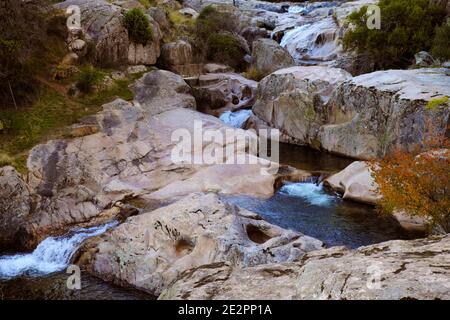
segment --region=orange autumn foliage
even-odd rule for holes
[[[416,152],[395,151],[380,161],[375,162],[371,165],[375,180],[383,197],[378,205],[381,212],[391,213],[395,210],[401,210],[413,216],[419,216],[424,218],[430,223],[429,228],[446,233],[450,233],[450,151],[448,141],[442,143],[429,145],[425,152],[422,148]]]

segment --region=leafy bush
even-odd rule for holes
[[[78,77],[78,79],[76,83],[76,86],[80,92],[84,93],[85,94],[91,93],[96,85],[100,83],[104,76],[105,75],[101,72],[92,67],[87,67],[83,69],[82,69]]]
[[[195,48],[199,53],[199,55],[203,56],[210,60],[222,62],[238,69],[242,68],[244,63],[243,59],[245,52],[235,35],[238,29],[238,22],[236,18],[233,14],[226,12],[220,12],[212,6],[206,6],[200,13],[196,20],[194,28],[195,38],[193,42]]]
[[[445,15],[445,9],[430,4],[428,0],[380,0],[379,5],[381,12],[381,29],[368,29],[366,23],[368,18],[367,7],[363,7],[358,11],[352,13],[348,18],[350,23],[355,27],[347,32],[343,40],[344,48],[348,50],[355,50],[360,53],[367,55],[369,62],[375,66],[375,69],[402,68],[408,66],[411,62],[415,53],[423,50],[428,51],[431,47],[435,28],[443,22]]]
[[[239,68],[243,60],[245,53],[240,44],[238,40],[230,34],[225,34],[219,33],[217,34],[211,34],[207,40],[208,52],[207,56],[209,60],[215,61],[219,61],[229,65],[233,67]]]
[[[220,12],[215,8],[210,5],[202,9],[200,13],[196,20],[195,27],[197,36],[202,39],[206,39],[213,33],[222,32],[220,31],[236,32],[238,27],[238,22],[236,18],[232,14],[225,12]]]
[[[436,32],[432,47],[431,52],[435,57],[444,60],[450,60],[450,24],[446,23],[436,28]]]
[[[130,10],[125,14],[124,19],[124,25],[128,32],[129,38],[134,42],[146,45],[148,41],[152,40],[152,29],[148,19],[142,10],[138,8],[135,8]]]
[[[391,213],[395,210],[403,211],[412,216],[419,216],[430,222],[430,227],[441,232],[446,233],[450,232],[450,169],[450,153],[449,149],[442,149],[436,148],[420,155],[399,151],[395,152],[372,167],[376,181],[383,196],[379,204],[380,212]]]

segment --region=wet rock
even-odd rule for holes
[[[367,163],[362,161],[355,161],[343,170],[325,179],[324,184],[343,194],[343,199],[346,199],[360,202],[375,205],[381,197],[377,190],[378,187],[373,178],[371,169]]]
[[[233,150],[226,149],[227,141],[217,141],[211,149],[211,142],[206,139],[192,149],[184,150],[185,161],[178,160],[172,153],[179,141],[173,138],[173,133],[180,132],[194,138],[196,123],[202,123],[205,129],[218,131],[224,137],[228,127],[218,119],[195,111],[195,99],[190,93],[190,88],[179,76],[168,71],[158,70],[146,74],[132,86],[136,100],[132,103],[120,99],[104,105],[102,112],[84,119],[71,139],[59,139],[35,146],[31,151],[27,161],[28,173],[26,186],[33,201],[33,206],[25,221],[16,222],[15,216],[2,215],[4,226],[14,225],[18,228],[10,227],[9,239],[22,239],[21,249],[33,249],[37,243],[50,235],[60,235],[77,226],[87,227],[101,224],[116,219],[122,220],[128,213],[121,204],[136,198],[142,203],[167,202],[194,192],[210,191],[234,194],[246,194],[258,196],[269,196],[273,193],[276,176],[276,166],[253,155],[246,155],[255,161],[249,164],[236,164],[237,155],[246,156],[245,144]],[[217,149],[226,158],[193,162],[199,154],[202,159]],[[14,206],[13,198],[2,197],[4,207]],[[231,164],[221,164],[228,159],[232,159]],[[246,135],[241,129],[235,135]]]
[[[353,250],[337,247],[308,253],[298,261],[289,263],[268,264],[245,268],[235,268],[227,262],[206,265],[183,272],[175,282],[160,295],[160,299],[222,299],[226,300],[243,299],[325,299],[329,300],[372,299],[394,300],[407,299],[450,299],[449,280],[450,274],[450,236],[410,241],[390,241]]]
[[[294,59],[291,56],[287,50],[280,46],[276,41],[269,39],[258,39],[253,43],[252,58],[252,65],[263,77],[271,73],[280,69],[291,67],[295,65]]]
[[[126,284],[158,295],[183,273],[212,264],[220,265],[227,262],[238,267],[246,267],[273,262],[292,261],[301,257],[308,251],[320,249],[323,245],[320,241],[267,223],[254,213],[222,202],[215,194],[194,194],[166,207],[130,218],[126,222],[85,250],[85,256],[81,258],[92,273],[106,280],[121,284]]]

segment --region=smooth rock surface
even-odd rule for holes
[[[350,251],[342,247],[335,247],[308,253],[298,261],[290,263],[268,264],[247,268],[238,268],[226,262],[206,265],[186,271],[180,275],[178,280],[161,294],[160,299],[221,299],[225,300],[244,299],[256,300],[271,299],[325,299],[329,300],[372,299],[388,300],[413,299],[425,299],[429,300],[440,299],[450,300],[450,236],[410,241],[391,241],[365,247]]]
[[[192,192],[205,191],[246,194],[266,197],[273,194],[277,175],[277,166],[267,161],[246,154],[244,144],[236,148],[227,149],[228,142],[202,140],[192,148],[183,151],[184,161],[174,158],[173,151],[180,143],[178,132],[184,137],[187,132],[193,140],[198,123],[209,130],[221,133],[225,138],[228,127],[218,119],[195,111],[195,99],[190,93],[190,87],[177,75],[167,71],[157,70],[146,74],[132,86],[136,100],[132,103],[118,99],[103,106],[103,110],[97,114],[83,119],[80,124],[90,129],[72,139],[59,139],[35,146],[30,152],[27,162],[28,173],[26,186],[14,174],[9,172],[6,185],[13,185],[15,181],[28,190],[32,200],[31,211],[25,220],[14,228],[5,240],[10,241],[19,237],[23,240],[22,248],[31,249],[46,236],[63,234],[75,226],[87,227],[104,223],[113,219],[122,219],[132,213],[127,208],[127,200],[138,199],[145,203],[173,201],[175,197],[182,197]],[[254,159],[252,164],[236,165],[237,155]],[[2,215],[2,222],[5,226],[14,224],[15,215]],[[6,208],[17,206],[13,197],[6,197],[2,207]],[[217,154],[223,152],[225,158],[206,160],[207,155]],[[245,131],[241,130],[231,133],[237,137],[246,135]],[[27,194],[24,194],[24,204],[28,199]],[[222,164],[230,159],[232,164]]]
[[[431,136],[437,137],[445,135],[450,112],[450,103],[446,102],[433,109],[427,107],[427,102],[450,95],[450,77],[446,68],[433,68],[431,69],[397,70],[380,71],[359,76],[345,82],[336,89],[327,107],[329,111],[328,124],[321,127],[319,138],[322,148],[328,151],[356,158],[365,159],[384,156],[398,146],[404,150],[411,150]]]
[[[174,70],[175,71],[184,65],[191,64],[193,61],[193,53],[191,45],[187,41],[179,40],[178,41],[167,43],[163,45],[161,53],[161,58],[162,64],[170,70]]]
[[[287,50],[282,47],[275,41],[271,39],[258,39],[253,42],[252,57],[252,65],[263,77],[271,73],[280,69],[291,67],[295,65],[294,59],[291,56]]]
[[[227,262],[235,266],[245,267],[274,262],[292,261],[303,256],[308,251],[321,249],[322,245],[320,241],[267,223],[256,214],[222,202],[215,194],[194,194],[166,207],[130,218],[123,224],[104,236],[96,243],[91,243],[81,250],[80,262],[87,265],[89,271],[103,279],[120,284],[126,284],[158,295],[183,273],[195,268],[201,268],[205,265]]]
[[[342,82],[351,78],[349,73],[341,69],[331,68],[323,66],[313,66],[309,67],[299,66],[279,70],[266,77],[259,83],[257,91],[256,101],[252,109],[254,114],[271,126],[278,129],[283,133],[293,138],[300,144],[315,144],[320,127],[326,123],[327,107],[325,106],[336,87]]]
[[[371,173],[372,171],[368,164],[362,161],[355,161],[343,170],[325,179],[324,184],[343,194],[343,199],[351,200],[369,204],[376,204],[381,196],[377,191],[378,187],[374,180]]]

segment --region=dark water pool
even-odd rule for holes
[[[279,226],[297,231],[321,240],[328,246],[344,245],[351,248],[372,244],[395,239],[410,239],[418,237],[422,234],[408,232],[402,229],[395,220],[390,217],[379,215],[372,206],[362,204],[350,201],[345,201],[337,194],[317,185],[313,181],[308,183],[293,183],[285,185],[272,197],[268,199],[261,199],[244,196],[223,196],[223,198],[237,205],[258,213],[268,221]],[[322,152],[306,147],[280,144],[280,162],[300,169],[330,173],[340,171],[354,161],[354,160]]]
[[[351,248],[372,244],[395,239],[410,239],[419,235],[406,232],[390,217],[383,217],[377,214],[372,207],[347,201],[341,200],[337,195],[321,190],[319,195],[313,195],[306,191],[300,191],[295,194],[289,194],[286,189],[282,189],[272,197],[265,200],[244,196],[233,197],[229,196],[223,197],[228,201],[244,208],[258,213],[269,222],[285,228],[294,230],[321,240],[328,246],[344,245]],[[301,184],[294,184],[293,188],[301,187]],[[304,184],[310,189],[310,184]]]

